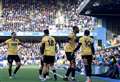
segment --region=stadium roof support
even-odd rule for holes
[[[86,1],[86,2],[87,4],[84,3],[84,5],[79,6],[79,11],[81,12],[78,12],[82,15],[92,16],[99,17],[106,17],[115,16],[119,16],[120,18],[120,0],[89,0],[89,2],[87,2],[87,0],[83,0],[85,1]],[[87,15],[86,13],[87,11]]]
[[[90,1],[91,0],[83,0],[85,1],[81,2],[82,3],[78,6],[77,11],[79,13],[85,8]]]

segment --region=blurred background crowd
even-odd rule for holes
[[[65,1],[57,1],[57,4],[55,1],[57,0],[45,0],[50,2],[49,3],[44,1],[34,0],[29,0],[29,2],[25,0],[11,0],[13,1],[8,0],[4,0],[3,2],[3,6],[2,17],[1,16],[2,21],[0,25],[0,31],[20,31],[24,32],[25,31],[40,32],[47,28],[51,30],[62,30],[60,31],[66,30],[70,30],[72,26],[77,25],[81,30],[82,32],[85,28],[89,28],[91,31],[96,25],[96,21],[94,17],[90,17],[81,15],[78,13],[77,8],[80,3],[83,0],[80,0],[76,2],[75,1],[69,2],[69,0]]]
[[[120,65],[120,46],[115,46],[117,47],[109,47],[111,48],[97,50],[93,56],[93,64],[100,65],[106,65],[108,62],[110,57],[113,56],[114,56],[116,60]],[[34,59],[39,60],[41,56],[40,49],[40,43],[25,43],[25,45],[32,46],[31,48],[27,48],[20,46],[18,48],[18,54],[21,58],[22,59]],[[56,52],[56,60],[61,59],[67,60],[66,59],[63,47],[64,45],[64,43],[60,44],[62,45],[57,44],[58,52],[57,54]],[[7,46],[2,46],[4,47],[0,47],[0,56],[4,56],[5,60],[7,56]],[[76,54],[76,60],[81,60],[80,53],[80,52],[79,50]]]

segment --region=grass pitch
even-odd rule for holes
[[[0,82],[40,82],[42,81],[38,79],[38,66],[30,65],[28,66],[22,66],[20,70],[17,72],[16,77],[15,79],[9,79],[8,75],[8,71],[7,68],[3,69],[0,69]],[[85,82],[85,77],[78,74],[76,74],[76,78],[77,82]],[[63,78],[58,77],[58,80],[56,81],[53,80],[55,79],[48,80],[44,82],[66,82],[61,79]],[[92,78],[93,81],[91,82],[106,82],[108,81],[101,80],[96,78]],[[57,70],[57,73],[62,76],[64,75],[65,71],[61,70]],[[52,77],[52,74],[50,74],[50,77]]]

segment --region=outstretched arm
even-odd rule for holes
[[[92,54],[94,55],[95,54],[94,43],[92,43],[91,46]]]
[[[78,44],[74,51],[75,53],[78,49],[79,51],[80,46],[81,48],[82,43],[78,43]]]

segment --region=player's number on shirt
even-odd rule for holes
[[[89,40],[85,40],[85,45],[86,47],[90,47],[91,42]]]
[[[50,39],[48,40],[49,46],[54,46],[54,41]]]

